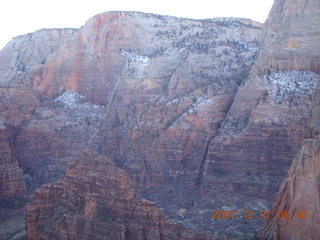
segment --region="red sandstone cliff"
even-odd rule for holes
[[[64,39],[68,37],[74,30],[42,30],[34,33],[21,36],[15,38],[0,51],[0,146],[0,199],[8,203],[3,205],[1,210],[18,207],[11,198],[23,197],[22,193],[26,191],[25,178],[24,174],[29,177],[31,173],[24,173],[21,167],[23,158],[16,158],[14,152],[16,148],[15,141],[17,137],[28,123],[39,103],[39,101],[30,87],[30,80],[46,60],[47,56],[56,50]]]
[[[202,183],[203,183],[202,203],[205,207],[210,201],[210,197],[216,199],[221,195],[230,194],[230,200],[226,201],[221,200],[220,206],[226,206],[233,208],[234,204],[240,209],[267,210],[270,206],[270,201],[265,201],[268,197],[271,201],[278,190],[279,185],[287,171],[303,140],[307,135],[307,124],[312,105],[312,100],[319,82],[320,33],[319,29],[320,17],[319,1],[306,1],[276,0],[266,22],[262,38],[262,45],[259,56],[252,68],[248,78],[238,90],[231,107],[217,135],[210,142],[206,159],[203,165]],[[249,225],[254,226],[254,220]]]
[[[268,18],[265,24],[266,31],[265,34],[265,41],[262,49],[262,53],[260,58],[261,62],[257,61],[262,65],[265,65],[278,70],[283,70],[290,69],[304,71],[309,70],[319,74],[320,72],[320,47],[319,43],[320,35],[318,26],[320,21],[320,2],[316,0],[276,0],[273,5]]]
[[[165,214],[188,227],[224,235],[248,238],[254,235],[262,221],[253,221],[247,224],[243,220],[211,222],[209,213],[215,209],[243,210],[248,208],[259,211],[269,207],[302,141],[307,136],[307,123],[311,107],[311,100],[319,81],[318,52],[318,18],[319,4],[315,1],[276,1],[268,19],[262,37],[260,25],[249,20],[233,19],[193,20],[131,12],[116,12],[100,14],[92,18],[80,30],[47,30],[15,39],[0,54],[0,78],[6,110],[0,114],[9,133],[12,154],[28,178],[30,190],[63,177],[68,161],[79,155],[79,149],[88,148],[108,157],[132,179],[138,193],[163,207]],[[39,40],[49,44],[39,48]],[[257,61],[251,68],[260,49],[260,54]]]
[[[86,152],[78,158],[70,162],[66,176],[61,180],[56,183],[45,185],[41,188],[35,191],[31,204],[27,205],[25,215],[29,240],[52,239],[71,239],[69,240],[104,239],[117,240],[132,239],[142,240],[173,239],[189,240],[212,239],[209,235],[199,234],[191,230],[188,230],[178,225],[171,223],[165,219],[163,213],[155,207],[155,203],[149,201],[145,199],[139,199],[136,197],[132,182],[124,171],[118,168],[109,160],[105,157],[99,156],[91,152]]]
[[[193,208],[199,195],[193,194],[199,184],[199,173],[209,140],[216,131],[229,109],[239,85],[245,79],[259,49],[260,25],[249,20],[233,19],[194,20],[130,12],[113,12],[98,15],[89,20],[86,25],[77,31],[72,31],[35,71],[25,70],[24,83],[31,87],[31,92],[39,101],[32,114],[24,123],[13,139],[13,154],[19,161],[25,173],[30,175],[30,190],[63,176],[68,161],[78,155],[78,149],[89,148],[109,157],[118,166],[125,170],[137,185],[137,190],[143,195],[161,203],[173,218],[185,221],[185,225],[196,225],[209,231],[210,223],[210,211]],[[200,220],[196,216],[201,217],[207,224],[202,224]]]
[[[11,149],[8,142],[7,132],[5,131],[5,127],[1,121],[0,124],[0,146],[1,150],[0,163],[0,199],[7,198],[14,196],[21,196],[26,190],[22,169],[20,168],[16,159],[11,156]],[[5,206],[1,206],[0,211],[4,210]]]
[[[320,129],[320,91],[315,98],[315,103],[309,123],[310,129],[310,136],[304,140],[301,147],[290,168],[287,176],[281,187],[278,195],[271,212],[272,218],[266,222],[260,233],[258,238],[264,240],[270,239],[275,240],[293,240],[297,239],[306,240],[314,240],[319,239],[320,233],[319,223],[320,221],[320,145],[319,137]],[[279,219],[278,214],[281,211],[289,211],[290,219]],[[303,212],[307,212],[305,216]]]
[[[266,222],[257,239],[263,239],[293,240],[297,239],[306,240],[312,240],[319,239],[320,233],[319,223],[320,221],[319,176],[320,172],[319,165],[320,160],[319,153],[319,101],[319,88],[314,96],[312,113],[308,122],[309,128],[309,133],[303,141],[300,149],[293,161],[286,178],[282,184],[271,212],[272,218]],[[281,69],[288,69],[309,70],[319,73],[320,69],[320,53],[319,49],[320,34],[318,26],[320,22],[320,2],[315,0],[311,1],[288,1],[276,1],[270,13],[267,23],[268,30],[264,53],[260,62],[267,64],[274,68]],[[278,213],[282,211],[288,211],[290,219],[279,219]],[[304,210],[307,214],[306,218],[302,218],[296,217]],[[275,31],[280,34],[274,34]]]

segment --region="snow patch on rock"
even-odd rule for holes
[[[78,111],[81,112],[87,112],[88,110],[92,110],[101,108],[101,106],[85,102],[84,103],[85,97],[85,96],[79,94],[79,93],[72,91],[65,91],[65,92],[54,100],[54,102],[59,103],[70,109],[80,110]]]
[[[140,64],[146,66],[150,64],[150,58],[148,56],[138,55],[140,54],[135,54],[135,53],[123,50],[122,49],[121,54],[124,56],[129,60],[129,64],[134,64],[132,63]]]
[[[265,81],[271,88],[265,92],[265,96],[272,99],[275,103],[280,104],[284,103],[290,106],[295,104],[302,97],[308,95],[312,96],[316,89],[317,85],[320,81],[320,76],[310,71],[298,71],[294,70],[282,71],[277,71],[273,70],[263,77]]]
[[[76,92],[72,91],[67,91],[65,92],[54,100],[56,102],[57,102],[61,103],[67,107],[75,107],[79,104],[85,99],[85,97],[81,95]]]

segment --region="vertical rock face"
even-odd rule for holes
[[[278,188],[303,140],[307,135],[307,124],[312,104],[312,99],[319,83],[319,41],[320,32],[318,26],[320,21],[319,16],[319,1],[284,1],[280,0],[275,2],[266,22],[264,32],[262,36],[263,42],[259,56],[251,70],[248,78],[237,92],[231,107],[216,136],[210,141],[206,159],[203,165],[202,183],[204,191],[202,203],[203,207],[209,204],[211,198],[220,199],[220,208],[226,206],[232,208],[245,209],[268,210],[271,201],[264,201],[268,198],[273,198]],[[224,197],[229,193],[231,197],[225,202]],[[253,220],[251,226],[256,225]]]
[[[126,170],[143,191],[144,186],[153,186],[156,190],[158,184],[163,184],[162,189],[166,189],[166,184],[180,184],[180,192],[185,188],[181,185],[189,185],[194,188],[207,142],[224,117],[231,104],[238,86],[246,76],[259,49],[260,25],[251,21],[238,19],[219,19],[198,21],[138,13],[126,13],[116,12],[102,14],[93,18],[82,28],[68,37],[57,50],[49,54],[41,68],[35,72],[30,81],[33,91],[43,101],[33,111],[32,117],[23,125],[23,129],[15,139],[14,156],[21,160],[21,166],[31,177],[31,189],[44,183],[53,181],[64,173],[67,161],[78,154],[78,149],[88,147],[110,157],[117,165]],[[186,197],[182,196],[173,201],[181,202]],[[178,208],[172,206],[173,211]]]
[[[61,177],[65,170],[67,161],[78,155],[78,149],[87,147],[109,157],[118,166],[127,171],[138,187],[139,193],[149,199],[160,202],[174,218],[186,221],[187,226],[202,225],[199,219],[199,209],[193,207],[195,200],[191,196],[199,184],[199,174],[209,141],[216,132],[229,109],[239,85],[245,79],[258,52],[261,29],[259,24],[249,20],[233,19],[194,20],[130,12],[112,12],[95,16],[63,43],[58,50],[49,55],[41,69],[37,71],[31,81],[32,88],[42,102],[15,142],[14,155],[19,159],[23,159],[21,166],[32,175],[32,188]],[[210,212],[207,207],[200,218],[206,221],[204,229],[210,231]]]
[[[265,224],[259,235],[259,239],[285,239],[292,240],[296,239],[307,240],[319,239],[320,233],[319,225],[320,219],[320,134],[320,114],[320,97],[319,92],[315,98],[315,103],[309,123],[310,129],[310,134],[309,138],[305,139],[289,170],[288,175],[281,187],[278,195],[271,212],[272,218]],[[288,211],[290,215],[290,219],[279,219],[278,213],[282,211]]]
[[[319,96],[319,91],[316,95],[312,112],[311,118],[309,119],[310,133],[302,143],[300,150],[295,157],[287,176],[281,187],[271,213],[274,217],[266,223],[259,235],[259,239],[318,239],[320,234],[319,229],[319,176]],[[310,70],[319,74],[320,58],[319,50],[320,32],[318,27],[320,20],[320,2],[315,0],[307,1],[288,1],[275,1],[267,22],[267,28],[266,39],[260,59],[259,64],[264,64],[273,68],[280,69]],[[290,215],[290,219],[278,219],[278,213],[282,211],[288,211]],[[297,218],[299,212],[307,211],[307,218]]]
[[[22,36],[16,37],[0,51],[0,153],[0,188],[1,210],[6,211],[22,206],[19,200],[26,189],[25,179],[30,178],[30,173],[23,173],[22,164],[23,158],[16,158],[15,153],[17,136],[21,133],[23,128],[27,126],[33,115],[35,108],[40,104],[31,87],[31,80],[36,72],[40,69],[50,54],[58,49],[62,41],[70,36],[75,30],[42,30]]]
[[[319,5],[317,1],[275,1],[261,38],[261,25],[249,20],[228,18],[205,20],[177,19],[173,17],[131,12],[112,12],[100,14],[92,18],[79,30],[45,30],[14,39],[0,53],[1,112],[0,119],[4,122],[12,153],[27,177],[27,185],[30,191],[46,183],[55,181],[64,175],[68,161],[79,155],[79,149],[87,148],[109,158],[132,179],[138,194],[159,204],[167,215],[187,227],[224,235],[247,238],[253,237],[261,222],[257,220],[247,224],[242,220],[211,222],[210,215],[211,210],[229,209],[241,211],[250,209],[258,211],[268,209],[302,141],[307,135],[307,124],[311,107],[311,101],[320,78],[318,65],[319,43],[318,17]],[[47,186],[35,194],[34,202],[45,206],[46,211],[41,211],[33,202],[28,209],[27,223],[31,239],[38,234],[44,239],[55,236],[49,226],[53,225],[64,238],[69,230],[75,234],[68,237],[88,237],[94,231],[90,223],[91,215],[100,213],[95,208],[98,200],[84,199],[88,207],[69,206],[65,197],[70,197],[72,202],[78,201],[76,195],[89,194],[94,185],[79,186],[85,178],[76,180],[78,186],[69,187],[70,171],[75,180],[78,173],[69,169],[68,176],[61,182]],[[48,206],[39,198],[42,193],[63,204],[62,213],[52,200]],[[64,218],[69,217],[67,230],[62,228]],[[122,225],[117,226],[120,232],[119,239],[123,237]],[[99,229],[101,236],[108,230]],[[125,199],[126,204],[133,204],[130,199]],[[80,214],[70,213],[70,209]],[[38,221],[35,216],[41,216]]]
[[[166,94],[173,98],[207,84],[205,77],[213,79],[231,77],[239,77],[240,72],[246,70],[253,63],[242,60],[253,58],[256,52],[258,43],[257,39],[260,32],[259,25],[245,20],[228,19],[200,21],[132,12],[111,12],[98,15],[90,19],[83,27],[61,46],[59,51],[47,61],[42,71],[32,79],[33,88],[43,97],[51,97],[61,93],[66,90],[75,91],[86,97],[88,101],[97,104],[111,105],[115,102],[119,104],[118,95],[122,95],[121,90],[130,89],[134,87],[143,87],[142,81],[149,81],[148,90],[144,90],[143,95],[149,95]],[[131,96],[122,96],[125,100],[129,100]],[[182,75],[182,69],[190,69]],[[193,74],[194,82],[190,82],[190,78]],[[232,61],[239,62],[235,66]],[[206,65],[205,60],[211,62]],[[220,70],[220,74],[215,70]]]
[[[319,75],[319,45],[320,35],[318,27],[319,21],[319,12],[320,10],[319,1],[313,0],[277,0],[274,3],[265,24],[264,32],[262,37],[263,41],[259,57],[253,67],[249,78],[243,88],[241,88],[236,97],[236,104],[232,108],[232,112],[233,116],[249,116],[261,97],[269,87],[270,81],[266,81],[270,75],[270,70],[275,70],[280,72],[290,70],[311,71]],[[295,87],[299,89],[299,84]]]
[[[0,52],[0,87],[30,87],[31,79],[33,79],[34,75],[42,66],[47,60],[48,56],[57,50],[63,42],[71,36],[77,30],[71,29],[43,29],[45,30],[40,30],[34,33],[31,33],[13,38]]]
[[[0,165],[0,199],[2,200],[14,196],[21,196],[26,190],[23,173],[21,167],[20,169],[16,159],[11,156],[11,149],[9,145],[8,140],[7,132],[2,122],[0,122],[0,146],[1,150]],[[7,207],[1,205],[0,211]]]
[[[185,229],[166,220],[161,211],[156,208],[154,203],[144,199],[136,199],[132,182],[124,171],[118,168],[109,160],[105,157],[99,156],[91,152],[86,152],[78,158],[70,162],[67,173],[64,179],[54,184],[49,184],[44,186],[36,191],[32,199],[32,203],[27,205],[25,215],[29,240],[50,239],[78,239],[120,239],[154,240],[161,239],[209,239],[209,236],[197,234],[195,231]]]
[[[318,26],[320,21],[320,2],[316,0],[276,0],[271,10],[267,21],[266,22],[266,38],[261,57],[261,63],[277,70],[295,69],[303,71],[310,70],[316,73],[320,73],[320,47],[319,45],[320,35]]]

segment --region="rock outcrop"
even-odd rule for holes
[[[312,99],[319,83],[319,48],[320,32],[318,26],[320,21],[319,16],[319,1],[292,1],[276,0],[265,24],[260,54],[251,70],[248,78],[238,90],[231,107],[217,134],[210,142],[201,177],[203,189],[201,207],[208,206],[213,198],[219,202],[220,208],[227,207],[231,209],[240,211],[249,209],[257,211],[266,210],[270,207],[270,202],[274,197],[286,173],[304,138],[308,136],[307,125],[312,105]],[[261,219],[250,222],[250,227],[243,226],[246,232],[255,232],[254,227],[261,223]],[[232,226],[235,233],[241,226],[241,222],[238,227]],[[225,195],[232,196],[225,202]],[[301,44],[294,45],[295,40]]]
[[[73,33],[62,43],[58,49],[50,54],[40,69],[28,81],[33,91],[42,102],[15,141],[14,156],[21,160],[21,166],[32,174],[34,184],[49,182],[62,175],[69,159],[77,155],[77,149],[86,146],[106,155],[122,168],[127,170],[132,178],[143,186],[174,181],[182,175],[187,176],[192,174],[191,182],[198,177],[194,169],[200,169],[200,162],[192,159],[203,157],[203,151],[193,151],[199,148],[203,149],[208,138],[229,109],[238,86],[246,76],[259,49],[260,25],[251,21],[238,19],[220,19],[200,21],[132,12],[112,12],[98,15],[89,20],[84,27]],[[175,170],[168,174],[169,169]],[[178,149],[173,146],[179,144]]]
[[[15,196],[21,196],[26,190],[23,173],[22,169],[20,168],[16,159],[11,156],[11,149],[9,145],[7,133],[3,124],[3,122],[0,122],[0,147],[1,151],[0,162],[0,200],[1,200]],[[7,207],[2,205],[0,211]]]
[[[64,175],[68,161],[77,156],[79,149],[88,148],[108,157],[119,167],[125,170],[137,185],[137,192],[146,197],[151,196],[171,213],[173,218],[182,218],[177,213],[191,207],[190,203],[196,200],[186,196],[197,190],[199,175],[208,142],[229,110],[239,85],[245,79],[258,52],[260,44],[261,25],[250,20],[234,19],[193,20],[131,12],[112,12],[98,15],[89,20],[86,25],[77,31],[71,30],[64,40],[41,63],[37,70],[24,79],[24,85],[31,88],[30,92],[39,102],[32,109],[31,116],[27,115],[13,141],[13,154],[18,160],[28,179],[29,190],[35,189],[45,183],[52,182]],[[174,201],[163,198],[169,191]],[[205,220],[210,221],[210,211],[206,210]],[[200,223],[195,217],[193,222]],[[185,223],[190,226],[195,223]]]
[[[249,20],[228,18],[200,20],[185,19],[134,12],[108,12],[92,17],[81,29],[44,30],[14,39],[0,53],[0,65],[1,107],[0,118],[6,129],[12,157],[18,161],[18,166],[22,169],[29,191],[56,180],[64,176],[68,162],[79,155],[79,149],[89,149],[109,158],[116,166],[126,172],[132,180],[138,195],[154,202],[164,209],[164,214],[185,227],[227,236],[248,238],[253,237],[261,224],[261,220],[252,220],[249,225],[242,219],[231,221],[211,221],[211,210],[229,209],[234,210],[268,210],[297,151],[308,132],[307,124],[311,108],[311,103],[319,82],[319,41],[318,19],[319,3],[315,0],[277,0],[262,31],[262,25]],[[71,189],[68,180],[70,176],[55,184],[47,185],[36,193],[33,201],[43,204],[39,196],[48,194],[52,198],[72,209],[80,215],[71,215],[68,222],[71,234],[88,234],[93,231],[84,210],[94,213],[95,202],[85,199],[89,207],[70,206],[62,196],[76,196],[89,186],[75,188],[76,193],[64,195],[60,189]],[[48,228],[56,229],[66,238],[66,230],[49,220],[59,208],[51,202],[46,208],[48,215],[32,203],[28,209],[27,223],[31,238],[35,234],[55,234]],[[36,221],[33,217],[38,214],[45,216]],[[59,214],[53,216],[62,225]]]
[[[66,176],[61,180],[53,184],[48,184],[36,190],[32,198],[32,203],[27,205],[25,215],[29,240],[62,239],[76,240],[85,239],[107,239],[114,240],[135,239],[139,240],[146,239],[182,239],[214,239],[204,234],[198,234],[191,230],[169,222],[165,218],[162,212],[155,207],[155,203],[144,199],[140,199],[136,198],[133,184],[127,175],[126,172],[116,167],[111,161],[106,158],[87,151],[83,153],[80,157],[70,162]]]
[[[266,31],[265,34],[265,43],[262,48],[261,60],[260,64],[266,66],[279,70],[286,70],[288,69],[304,71],[312,71],[319,74],[320,72],[320,47],[318,43],[320,38],[320,34],[318,26],[320,21],[320,2],[316,0],[276,0],[270,12],[267,20],[265,24]]]
[[[31,175],[22,167],[24,158],[15,157],[16,141],[17,137],[28,124],[39,102],[31,87],[30,82],[36,72],[39,71],[49,55],[60,47],[58,46],[75,30],[55,30],[42,30],[22,36],[16,37],[0,51],[0,149],[1,153],[0,158],[0,188],[1,212],[22,207],[24,203],[23,198]]]
[[[319,239],[320,233],[319,223],[320,221],[320,133],[320,92],[318,91],[315,99],[315,103],[309,123],[310,129],[310,135],[304,141],[290,168],[287,176],[280,189],[279,193],[271,211],[272,218],[266,222],[257,239],[266,240],[282,240],[280,239],[293,240],[297,239],[306,240],[314,240]],[[284,210],[288,212],[288,218],[282,219]]]
[[[66,90],[75,91],[84,96],[92,103],[108,105],[120,103],[118,99],[124,89],[134,90],[133,87],[146,88],[144,81],[149,81],[148,88],[143,94],[148,96],[157,95],[161,92],[174,98],[188,91],[193,91],[199,87],[207,84],[204,78],[218,79],[239,76],[240,72],[248,69],[252,65],[251,59],[255,56],[259,42],[257,41],[260,31],[259,25],[251,21],[232,19],[210,20],[200,21],[132,12],[110,12],[97,15],[90,19],[83,27],[61,46],[59,50],[47,60],[43,70],[31,80],[33,87],[43,97],[51,97],[62,93]],[[123,96],[124,100],[130,100],[130,96]],[[190,69],[182,75],[182,69]],[[190,82],[191,75],[195,81]],[[237,62],[240,64],[233,64],[232,60]],[[200,63],[202,69],[197,69]]]
[[[0,87],[26,87],[30,89],[30,80],[34,78],[34,74],[41,70],[41,69],[46,62],[50,54],[54,53],[58,49],[64,41],[72,36],[76,29],[43,29],[35,32],[13,38],[0,52]]]

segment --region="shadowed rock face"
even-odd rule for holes
[[[61,180],[54,184],[48,184],[36,190],[32,198],[32,203],[27,205],[25,215],[29,240],[48,239],[108,239],[112,240],[117,239],[121,240],[128,239],[146,240],[169,239],[195,239],[193,240],[217,239],[203,234],[201,235],[191,230],[188,230],[178,225],[171,223],[165,219],[162,212],[155,207],[155,203],[144,199],[136,199],[132,182],[128,177],[125,171],[118,168],[109,160],[105,157],[99,156],[91,152],[85,152],[78,158],[70,162],[66,176]]]
[[[33,76],[41,67],[46,60],[47,56],[58,48],[63,40],[72,34],[73,30],[42,30],[34,33],[14,38],[0,53],[0,149],[0,190],[1,212],[6,212],[10,209],[20,207],[23,202],[23,194],[26,190],[25,180],[29,179],[30,173],[23,171],[20,160],[14,157],[15,141],[32,116],[35,109],[39,103],[38,99],[30,88],[30,80]]]
[[[295,23],[295,16],[300,17],[299,1],[290,4],[285,1],[276,1],[261,36],[260,24],[248,20],[236,19],[193,20],[131,12],[113,12],[101,14],[91,18],[80,30],[53,30],[51,43],[45,46],[44,55],[32,42],[46,37],[37,32],[30,41],[23,37],[16,55],[15,44],[9,44],[0,53],[0,58],[17,59],[24,54],[25,45],[32,46],[33,55],[41,54],[42,58],[26,58],[24,72],[3,64],[0,72],[5,112],[0,113],[9,136],[12,156],[16,158],[25,175],[28,189],[32,190],[46,183],[55,181],[63,176],[69,161],[79,155],[79,150],[87,148],[109,158],[132,179],[137,195],[157,203],[170,218],[186,227],[217,234],[245,238],[253,237],[262,222],[253,220],[248,224],[242,220],[212,222],[211,210],[268,210],[278,189],[303,139],[307,136],[307,124],[311,108],[311,104],[319,79],[316,57],[318,51],[313,51],[309,62],[307,58],[310,48],[319,49],[319,44],[313,39],[320,33],[314,24],[318,15],[313,13],[319,9],[315,1],[306,1],[304,15],[308,21],[300,22],[308,27],[308,31],[299,31],[302,26],[294,24],[286,30],[281,20]],[[283,51],[286,34],[297,37],[302,44]],[[75,221],[70,218],[70,232],[74,235]],[[49,227],[51,215],[42,218]],[[39,193],[48,191],[55,196],[55,192],[44,187]],[[277,46],[274,39],[282,43]],[[283,53],[281,60],[277,53]]]
[[[312,105],[312,99],[319,83],[319,41],[319,1],[287,1],[277,0],[274,4],[267,21],[262,36],[263,41],[260,53],[250,72],[249,76],[237,92],[231,107],[216,136],[210,141],[206,159],[203,165],[201,207],[210,206],[213,198],[218,206],[240,211],[249,209],[262,210],[268,210],[270,203],[267,199],[273,198],[279,186],[303,140],[308,135],[307,124]],[[261,220],[253,220],[244,232],[254,232],[254,227],[261,223]],[[235,233],[243,223],[232,225]],[[297,40],[302,44],[293,46],[289,44]],[[230,196],[226,202],[225,195]]]
[[[1,198],[9,198],[13,196],[21,196],[26,190],[25,182],[24,181],[23,172],[21,168],[19,168],[17,160],[11,156],[11,149],[8,142],[7,133],[5,130],[5,127],[1,121],[2,126],[0,126],[0,145],[1,149],[0,166],[0,194]],[[5,207],[2,203],[0,211],[5,210],[6,206]]]
[[[320,219],[320,190],[320,180],[320,151],[319,130],[320,124],[319,120],[320,102],[319,90],[315,98],[315,100],[313,111],[309,122],[310,130],[310,135],[304,141],[290,168],[287,176],[281,187],[276,200],[273,206],[271,213],[274,217],[269,220],[265,224],[259,235],[259,239],[286,239],[290,240],[299,239],[318,239],[320,235],[319,223]],[[280,220],[277,215],[279,211],[288,211],[290,215],[290,219]],[[305,211],[307,216],[303,215]]]

